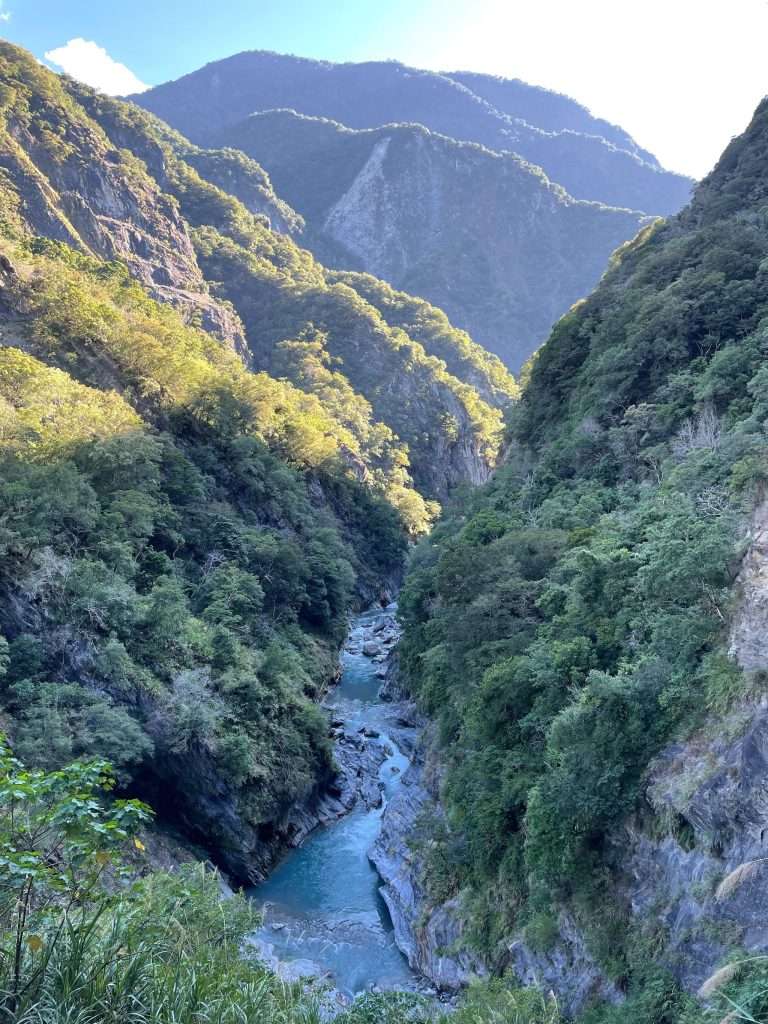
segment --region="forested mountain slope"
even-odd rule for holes
[[[370,279],[360,279],[375,302],[334,276],[269,223],[293,230],[301,220],[274,192],[264,171],[241,153],[199,150],[146,113],[50,73],[23,51],[4,43],[0,49],[0,458],[0,661],[3,728],[25,762],[54,769],[78,756],[110,756],[122,787],[141,792],[210,850],[238,879],[257,878],[280,851],[289,810],[313,799],[333,774],[325,720],[314,702],[334,673],[349,610],[392,590],[400,575],[408,538],[424,530],[437,509],[432,500],[457,484],[486,477],[499,445],[502,407],[517,391],[501,364],[453,328],[439,311]]]
[[[241,154],[230,151],[201,151],[142,111],[50,74],[16,48],[4,46],[1,72],[5,90],[5,129],[1,155],[9,188],[20,195],[20,214],[31,231],[62,240],[101,257],[124,259],[132,273],[156,295],[216,332],[247,360],[250,367],[290,376],[298,386],[333,406],[364,451],[358,473],[372,472],[381,487],[383,472],[399,490],[401,508],[413,522],[424,521],[423,502],[410,486],[409,460],[418,486],[427,498],[440,498],[462,480],[482,480],[493,461],[501,420],[497,408],[516,394],[516,385],[497,361],[445,323],[441,346],[463,354],[456,367],[472,362],[473,380],[483,379],[482,395],[446,370],[446,366],[400,328],[392,326],[347,283],[331,282],[323,266],[268,224],[298,225],[301,219],[274,195],[264,171]],[[286,344],[301,348],[301,358],[285,359]],[[231,184],[232,195],[215,185],[215,181]]]
[[[651,166],[660,167],[657,159],[646,150],[642,149],[624,129],[592,115],[588,109],[570,97],[539,86],[534,86],[519,80],[467,71],[444,72],[447,77],[462,84],[476,95],[487,101],[499,111],[548,132],[572,131],[587,135],[599,136],[614,146],[635,154]]]
[[[627,151],[593,133],[545,130],[498,109],[461,82],[443,74],[414,69],[393,61],[339,64],[253,50],[213,63],[175,81],[156,87],[134,98],[199,144],[207,144],[223,125],[234,123],[255,112],[287,107],[302,114],[330,118],[352,128],[372,128],[395,122],[418,122],[431,130],[462,141],[474,141],[497,151],[509,150],[542,167],[548,176],[576,197],[659,214],[677,211],[689,194],[690,180],[659,169],[655,161],[648,163],[634,145]]]
[[[764,878],[766,740],[765,493],[768,446],[765,405],[768,243],[768,100],[679,216],[649,228],[619,252],[597,290],[560,321],[539,354],[510,429],[507,462],[490,483],[450,511],[417,552],[400,603],[406,632],[400,653],[411,687],[438,724],[436,746],[445,769],[440,791],[447,815],[425,826],[427,863],[418,881],[428,893],[420,925],[427,928],[431,912],[458,896],[467,941],[526,981],[557,991],[564,1009],[578,1011],[600,996],[626,1004],[589,1015],[591,1021],[654,1022],[721,1020],[738,1003],[759,1020],[765,1019],[764,957],[743,958],[768,951]],[[699,986],[711,1012],[688,1002]],[[713,974],[728,959],[738,964]]]
[[[234,147],[262,161],[277,189],[307,221],[302,240],[329,266],[361,269],[413,294],[428,296],[476,340],[517,370],[548,332],[555,320],[597,283],[611,252],[638,231],[644,215],[574,200],[536,169],[510,153],[498,154],[475,144],[460,143],[415,125],[396,125],[356,132],[328,120],[300,116],[288,110],[253,115],[219,133],[217,144]]]

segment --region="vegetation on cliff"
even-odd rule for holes
[[[596,284],[612,251],[636,233],[645,215],[595,202],[576,201],[536,167],[510,152],[496,153],[482,146],[444,137],[415,124],[400,124],[356,132],[329,120],[301,116],[288,109],[255,114],[221,130],[216,143],[239,148],[264,163],[277,189],[306,220],[302,241],[327,266],[368,272],[411,294],[422,296],[444,309],[453,320],[515,370],[547,336],[553,322]]]
[[[496,957],[501,939],[522,928],[533,948],[546,948],[557,939],[557,916],[562,905],[574,912],[599,963],[621,986],[652,991],[641,942],[664,943],[651,922],[629,924],[629,911],[611,880],[620,868],[620,825],[632,813],[643,828],[642,780],[648,764],[661,747],[764,686],[761,676],[744,674],[728,652],[728,629],[740,552],[740,528],[766,483],[765,365],[768,249],[763,168],[768,142],[768,105],[762,104],[746,134],[733,142],[686,212],[649,229],[619,253],[597,291],[560,321],[532,367],[522,402],[512,417],[507,463],[490,484],[454,506],[416,553],[400,604],[406,630],[400,653],[413,690],[437,721],[448,770],[443,792],[450,821],[429,859],[428,874],[437,897],[463,892],[478,943]],[[669,986],[659,986],[657,1005],[620,1020],[678,1020]],[[684,845],[686,821],[665,825]]]
[[[124,786],[138,775],[150,789],[161,777],[175,787],[173,765],[192,755],[221,781],[223,799],[234,799],[245,819],[257,825],[312,790],[331,768],[325,724],[313,701],[330,676],[355,591],[373,593],[397,566],[406,542],[402,522],[391,505],[349,474],[347,454],[356,444],[349,431],[318,399],[270,377],[248,373],[234,354],[148,297],[119,264],[105,264],[58,243],[33,239],[3,247],[11,258],[2,289],[4,346],[0,351],[2,559],[0,621],[7,661],[1,699],[15,750],[36,766],[59,767],[75,756],[110,755]],[[227,838],[186,810],[188,827],[204,827],[214,847]],[[177,811],[185,817],[184,798],[176,789]]]

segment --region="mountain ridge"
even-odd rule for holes
[[[175,81],[130,98],[153,111],[197,142],[204,141],[207,133],[260,109],[291,108],[310,115],[330,117],[352,128],[377,127],[384,123],[417,122],[457,140],[479,142],[495,150],[511,150],[544,169],[551,179],[563,185],[574,196],[657,214],[673,212],[686,201],[690,180],[658,170],[635,154],[604,142],[600,137],[541,131],[498,110],[463,84],[442,73],[419,70],[393,61],[339,64],[260,51],[247,51],[210,64]],[[574,173],[581,164],[592,167],[589,183]],[[611,164],[620,167],[621,184],[611,182]]]
[[[326,263],[343,270],[361,270],[384,279],[398,289],[428,297],[477,341],[517,371],[558,317],[595,284],[610,253],[648,220],[643,214],[573,199],[557,184],[513,153],[496,153],[475,142],[460,142],[416,125],[390,125],[357,131],[333,121],[285,111],[269,111],[251,116],[216,135],[216,144],[235,147],[262,161],[277,189],[302,215],[307,227],[301,239]]]

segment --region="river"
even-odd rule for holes
[[[380,701],[381,674],[387,662],[380,660],[392,648],[394,607],[367,611],[354,619],[341,661],[341,677],[325,701],[339,743],[374,744],[370,784],[379,807],[362,801],[346,816],[311,833],[301,846],[287,854],[265,882],[251,890],[250,896],[264,911],[264,924],[251,939],[265,957],[279,963],[284,977],[328,976],[332,985],[349,998],[366,989],[418,989],[418,979],[395,944],[390,916],[378,890],[381,882],[367,855],[380,830],[382,813],[409,762],[406,755],[408,727],[398,717],[398,706]],[[377,661],[363,654],[364,644],[376,644],[382,651]]]

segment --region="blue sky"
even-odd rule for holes
[[[245,49],[268,49],[336,60],[354,60],[387,55],[415,43],[417,37],[427,36],[440,10],[465,6],[437,0],[329,0],[323,3],[312,0],[189,0],[125,0],[5,0],[3,7],[10,16],[2,28],[6,37],[41,56],[76,36],[95,41],[147,83],[157,84],[190,71],[205,63]]]
[[[643,0],[642,4],[625,0],[327,0],[65,0],[0,0],[0,34],[27,48],[50,65],[116,94],[175,78],[206,63],[245,49],[268,49],[333,60],[399,59],[414,65],[439,70],[468,69],[519,78],[569,94],[601,116],[623,126],[671,168],[700,176],[708,171],[730,138],[744,129],[756,104],[768,90],[768,71],[763,52],[768,33],[768,0]]]

